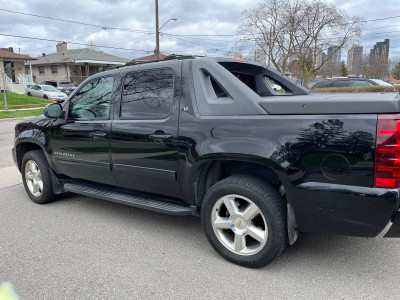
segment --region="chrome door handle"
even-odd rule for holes
[[[150,138],[157,139],[168,139],[172,137],[172,135],[170,134],[153,134],[149,135]]]
[[[91,131],[90,136],[92,136],[97,138],[106,136],[106,133],[104,132],[98,131],[94,131],[96,132],[92,132]]]

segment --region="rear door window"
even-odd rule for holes
[[[340,80],[333,82],[330,87],[346,87],[350,86],[350,80]]]
[[[124,78],[123,85],[123,91],[121,107],[121,119],[135,120],[152,119],[162,119],[167,117],[171,114],[174,96],[174,77],[172,69],[152,69],[154,70],[139,71],[127,73]]]
[[[353,80],[353,86],[361,87],[366,86],[372,86],[373,84],[367,81],[363,80]]]

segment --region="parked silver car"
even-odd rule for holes
[[[67,94],[64,93],[59,91],[54,87],[49,85],[34,85],[32,86],[27,88],[25,93],[27,94],[25,95],[31,96],[38,97],[50,100],[54,100],[58,102],[62,102],[68,98]]]

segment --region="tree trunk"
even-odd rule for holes
[[[304,70],[303,68],[303,86],[307,88],[308,88],[308,82],[311,76],[311,72],[307,71],[309,70]]]

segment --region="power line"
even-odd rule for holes
[[[187,36],[186,38],[188,38],[198,40],[204,40],[208,41],[223,42],[232,43],[236,43],[236,41],[234,40],[218,40],[214,39],[200,38]],[[170,36],[175,37],[175,36],[179,36],[180,35],[169,34],[165,34],[163,33],[162,35]]]
[[[114,45],[118,45],[130,42],[136,40],[140,39],[144,37],[148,37],[153,34],[145,34],[147,35],[143,35],[133,39],[131,39],[127,41],[122,42],[114,44]]]
[[[53,20],[58,21],[71,23],[88,26],[97,27],[103,29],[109,29],[134,32],[151,33],[155,33],[151,31],[121,28],[93,24],[70,20],[63,19],[40,15],[27,13],[9,10],[0,8],[0,11],[28,16]]]
[[[104,29],[100,29],[98,30],[97,30],[89,34],[76,38],[66,42],[66,43],[70,43],[72,42],[80,39],[91,35]],[[55,46],[53,45],[45,47],[30,49],[24,49],[24,51],[31,51],[45,49],[50,48]]]
[[[385,34],[396,33],[400,32],[400,31],[391,31],[387,32],[384,32],[370,33],[362,36],[365,36],[363,37],[372,35],[376,35],[380,34],[378,35]]]
[[[115,47],[108,46],[96,45],[91,44],[83,43],[70,42],[70,44],[80,45],[87,46],[93,46],[101,48],[115,49],[118,50],[136,51],[147,52],[153,52],[149,50],[147,50],[131,49]],[[42,38],[28,37],[24,36],[12,35],[0,33],[0,36],[4,36],[11,37],[27,39],[35,40],[39,40],[53,42],[61,42],[58,40],[46,39]]]
[[[400,18],[400,15],[396,16],[394,16],[382,18],[381,18],[374,19],[359,21],[364,23],[367,22],[371,22],[383,20],[398,18]]]
[[[383,29],[388,28],[399,27],[400,25],[398,24],[396,25],[391,26],[377,27],[365,29],[365,31],[368,31],[378,29]]]
[[[214,49],[218,51],[220,50],[223,51],[228,51],[225,49],[221,49],[217,47],[212,47],[205,45],[190,41],[174,36],[171,35],[171,37],[182,41],[196,45],[210,49]]]

